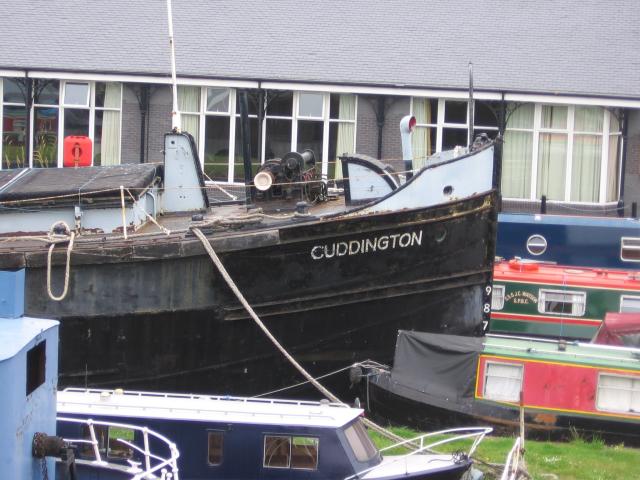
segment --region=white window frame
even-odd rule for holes
[[[601,397],[600,399],[601,388],[617,389],[614,387],[601,387],[601,379],[604,377],[615,377],[627,379],[631,381],[631,385],[630,389],[624,391],[630,391],[632,396],[636,391],[640,396],[640,377],[632,375],[623,375],[623,374],[599,372],[598,375],[598,380],[596,388],[596,399],[595,406],[597,410],[607,412],[640,415],[640,411],[615,409],[600,405]]]
[[[537,200],[537,183],[539,146],[540,134],[549,133],[563,134],[567,136],[567,144],[564,195],[563,200],[547,200],[551,202],[568,202],[576,204],[594,205],[607,202],[608,167],[609,147],[611,137],[621,137],[621,144],[617,153],[619,161],[624,148],[623,144],[624,140],[621,136],[621,131],[611,132],[611,117],[613,113],[604,107],[600,107],[603,111],[603,127],[601,132],[575,131],[575,108],[583,105],[541,103],[534,103],[534,119],[532,128],[511,128],[507,126],[506,131],[532,133],[532,150],[530,195],[528,199],[516,197],[509,198],[515,200]],[[571,200],[571,185],[572,177],[574,135],[587,135],[600,136],[602,140],[599,197],[597,202],[584,202]],[[565,129],[542,127],[542,106],[559,107],[567,107],[567,124]],[[619,193],[621,178],[621,171],[619,168],[616,174],[618,178],[617,187]]]
[[[498,285],[494,284],[492,288],[491,305],[491,311],[498,311],[503,310],[504,306],[505,290],[505,285]],[[496,292],[500,292],[499,303],[495,296]]]
[[[560,315],[578,317],[584,316],[586,312],[586,291],[568,290],[544,289],[539,289],[538,310],[539,313],[555,315]],[[574,295],[578,295],[582,297],[582,304],[578,302],[575,303],[571,302],[572,308],[571,313],[567,313],[549,312],[545,310],[546,294]],[[582,306],[582,311],[578,313],[575,313],[575,306]],[[564,303],[570,303],[569,301]]]
[[[621,313],[628,312],[634,312],[636,311],[623,310],[623,305],[625,301],[625,300],[629,300],[636,301],[640,303],[640,296],[638,295],[621,295],[620,300],[619,312]]]
[[[520,395],[524,382],[524,365],[519,363],[490,361],[489,360],[485,362],[483,381],[483,398],[490,400],[510,402],[520,402]],[[519,378],[520,384],[520,388],[518,394],[518,398],[508,398],[505,396],[487,396],[487,387],[489,376],[489,366],[494,365],[512,367],[519,370],[519,377],[502,377],[495,375],[491,377],[498,378],[505,378],[514,379]]]
[[[638,259],[634,259],[624,258],[625,245],[625,241],[633,241],[638,243],[638,245],[633,245],[625,247],[628,249],[635,250],[640,250],[640,237],[621,237],[620,258],[621,261],[630,262],[640,262],[640,258]]]
[[[3,97],[4,93],[3,86],[5,78],[17,78],[15,77],[0,77],[0,170],[4,169],[3,168],[2,163],[3,157],[3,148],[4,132],[3,128],[4,124],[4,106],[10,106],[25,107],[25,103],[5,102]],[[26,159],[29,161],[29,165],[31,165],[31,159]],[[30,141],[27,138],[26,141]]]

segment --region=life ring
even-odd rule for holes
[[[512,259],[508,261],[509,269],[519,271],[538,271],[539,267],[538,263],[529,261],[525,261],[520,259]]]

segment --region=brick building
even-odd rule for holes
[[[395,1],[303,2],[290,0],[240,1],[173,0],[173,8],[180,107],[183,127],[195,136],[205,172],[213,182],[242,182],[243,171],[239,140],[238,91],[248,91],[252,136],[252,156],[255,164],[291,150],[313,149],[328,179],[335,175],[337,155],[356,151],[401,165],[398,120],[411,112],[419,121],[413,140],[417,165],[429,153],[467,143],[468,62],[474,63],[475,131],[504,135],[503,194],[512,209],[536,208],[536,201],[546,195],[552,208],[613,211],[621,199],[627,207],[640,199],[640,54],[637,43],[640,9],[633,0],[568,0],[560,6],[551,0],[498,2]],[[11,13],[0,17],[0,124],[2,169],[21,167],[62,167],[62,139],[69,135],[88,135],[93,141],[93,164],[161,161],[162,136],[171,126],[170,61],[166,1],[70,0],[63,3],[29,0],[11,6]]]

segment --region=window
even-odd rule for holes
[[[491,301],[491,309],[495,311],[503,310],[504,306],[505,285],[493,285]]]
[[[42,342],[30,349],[27,353],[27,372],[26,395],[29,395],[36,389],[45,382],[46,368],[46,341],[42,341]]]
[[[208,464],[212,466],[219,465],[222,463],[223,453],[223,441],[224,439],[223,432],[208,432]]]
[[[597,397],[596,405],[599,410],[627,413],[640,413],[640,377],[619,375],[600,373],[598,378]]]
[[[535,199],[545,195],[549,200],[592,203],[616,201],[618,192],[619,158],[621,136],[619,123],[616,113],[601,107],[564,105],[525,104],[510,103],[507,107],[508,112],[503,151],[502,191],[505,197],[512,198]]]
[[[620,258],[625,261],[629,261],[636,262],[640,261],[640,238],[622,237],[621,240],[621,249]]]
[[[547,249],[547,242],[545,237],[539,234],[535,234],[530,236],[527,240],[526,245],[527,251],[532,255],[538,256],[543,254]]]
[[[620,301],[620,312],[640,312],[640,296],[622,295]]]
[[[1,168],[15,168],[30,167],[41,168],[62,166],[63,142],[59,140],[70,135],[86,135],[93,141],[93,165],[111,165],[120,163],[122,84],[113,82],[100,82],[62,81],[47,79],[32,79],[33,104],[31,119],[31,158],[26,158],[26,109],[25,105],[26,79],[6,79],[0,79],[0,91],[3,91],[0,104],[0,112],[2,140],[0,151],[2,158]]]
[[[287,468],[309,470],[316,470],[318,463],[318,455],[319,439],[314,437],[267,435],[265,437],[263,466],[269,468]]]
[[[112,458],[117,458],[128,459],[133,458],[133,449],[121,441],[122,440],[129,443],[133,443],[135,438],[135,431],[129,428],[94,424],[93,427],[99,453]],[[95,458],[95,454],[93,445],[89,443],[81,443],[80,455],[86,458]],[[87,440],[91,440],[91,426],[82,424],[82,437]]]
[[[518,402],[520,399],[520,393],[522,389],[523,369],[523,365],[492,362],[486,362],[483,396],[488,399],[501,401]]]
[[[376,448],[371,441],[364,426],[359,419],[344,430],[346,438],[354,453],[356,458],[360,462],[364,462],[369,460],[375,456],[378,452]]]
[[[538,309],[539,313],[549,313],[576,316],[583,316],[585,312],[586,298],[586,292],[569,291],[547,290],[541,289],[539,294]]]

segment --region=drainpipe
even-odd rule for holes
[[[622,116],[621,147],[622,151],[621,154],[621,162],[620,183],[618,207],[618,216],[624,216],[624,203],[625,179],[627,155],[627,149],[628,121],[627,110],[622,110],[621,114]]]
[[[377,100],[378,100],[378,107],[375,112],[376,114],[376,120],[378,129],[377,150],[377,158],[382,160],[383,134],[383,130],[385,122],[385,114],[386,96],[379,96]]]
[[[402,145],[403,156],[405,175],[407,181],[412,177],[413,173],[412,174],[413,165],[412,163],[413,157],[411,139],[411,133],[416,124],[416,120],[414,116],[407,115],[400,120],[400,129]]]
[[[239,95],[241,119],[241,131],[242,149],[244,169],[244,175],[246,195],[246,205],[253,203],[253,189],[251,186],[253,180],[251,158],[250,126],[249,126],[247,93],[246,90],[242,90]]]
[[[146,127],[148,110],[149,106],[149,85],[142,85],[140,89],[140,94],[138,98],[139,102],[140,116],[140,149],[139,153],[140,159],[140,164],[145,162]]]
[[[265,108],[264,104],[265,100],[265,93],[261,86],[261,81],[258,84],[258,104],[257,108],[258,124],[258,130],[257,134],[258,144],[257,142],[258,148],[257,156],[259,162],[262,163],[262,140],[263,124],[265,113]]]
[[[31,163],[31,146],[32,136],[31,121],[33,101],[33,79],[28,77],[29,73],[27,70],[25,80],[25,111],[26,109],[24,144],[25,142],[25,160],[29,166]]]

